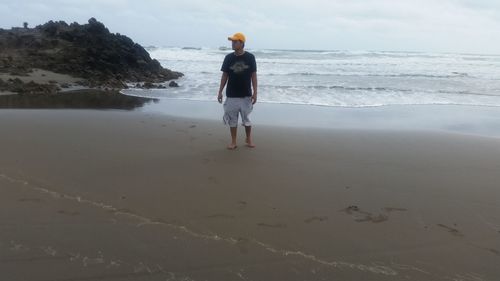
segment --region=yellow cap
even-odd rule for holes
[[[233,41],[240,41],[244,43],[246,39],[245,38],[244,34],[240,33],[236,33],[232,36],[228,37],[228,40]]]

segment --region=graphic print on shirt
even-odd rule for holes
[[[243,72],[250,67],[244,63],[246,62],[242,61],[238,61],[234,63],[230,68],[236,74],[242,73]]]

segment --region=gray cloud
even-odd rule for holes
[[[223,0],[215,1],[187,0],[178,1],[80,0],[67,1],[59,0],[48,0],[42,1],[25,0],[0,3],[0,27],[20,26],[24,20],[33,25],[44,23],[50,19],[84,23],[91,17],[95,17],[108,26],[111,31],[126,34],[143,45],[204,46],[215,47],[228,44],[225,38],[236,30],[246,33],[249,39],[247,46],[256,48],[325,49],[382,50],[404,50],[454,52],[499,53],[500,43],[494,38],[500,38],[500,2],[491,0],[474,1],[470,0],[423,0],[419,1],[405,0],[312,0],[308,1],[288,0],[256,0],[249,2]]]

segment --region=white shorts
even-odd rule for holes
[[[223,123],[231,127],[237,127],[238,123],[238,116],[241,115],[242,123],[243,126],[251,126],[251,123],[249,119],[249,114],[253,111],[253,106],[251,97],[245,97],[241,98],[235,97],[227,97],[223,105],[224,109]]]

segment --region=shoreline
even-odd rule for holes
[[[285,104],[258,102],[254,107],[251,119],[255,126],[269,126],[295,128],[371,130],[417,131],[444,132],[458,134],[496,138],[500,138],[500,119],[494,116],[500,116],[500,107],[472,105],[390,105],[367,107],[341,107],[297,104]],[[0,108],[65,109],[118,109],[131,110],[139,112],[186,118],[192,118],[201,120],[220,121],[223,113],[222,106],[215,101],[206,101],[165,98],[149,98],[126,94],[122,91],[111,91],[99,89],[87,89],[69,88],[57,94],[0,94]]]
[[[500,107],[472,105],[391,105],[367,107],[340,107],[294,104],[283,104],[258,102],[254,107],[251,119],[255,126],[269,126],[295,128],[369,130],[446,132],[456,134],[500,138],[500,119],[494,116],[500,116]],[[222,106],[215,101],[206,101],[175,99],[157,99],[128,95],[122,92],[106,91],[99,89],[70,89],[55,95],[34,95],[30,96],[0,95],[0,108],[65,109],[123,109],[146,113],[219,122],[223,113]],[[72,95],[70,100],[66,95]]]
[[[500,116],[500,107],[467,105],[391,105],[372,107],[339,107],[293,104],[258,103],[254,107],[251,117],[252,122],[257,126],[266,125],[271,126],[299,128],[338,129],[368,129],[379,130],[436,131],[496,138],[500,138],[500,119],[493,117]],[[150,103],[136,110],[141,112],[170,115],[186,118],[192,118],[219,121],[223,113],[222,106],[215,101],[201,101],[174,99],[159,99],[154,103]]]

